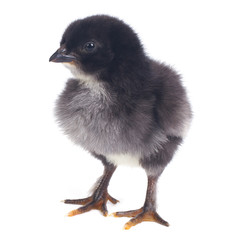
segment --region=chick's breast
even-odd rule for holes
[[[123,104],[114,102],[109,94],[106,94],[102,91],[94,91],[77,80],[72,79],[67,82],[66,87],[58,100],[56,106],[56,116],[60,126],[68,137],[75,143],[89,151],[93,151],[99,154],[107,155],[112,154],[128,154],[140,156],[144,154],[149,154],[159,147],[162,142],[166,141],[166,137],[162,132],[160,128],[156,126],[151,116],[152,112],[151,100],[146,100],[142,99],[137,106],[132,107],[131,112],[126,112],[126,108],[124,108]]]

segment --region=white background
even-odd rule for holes
[[[0,67],[0,141],[0,194],[0,235],[0,239],[96,239],[133,239],[137,238],[172,239],[240,239],[239,228],[240,201],[239,192],[239,164],[240,106],[239,87],[240,75],[239,71],[240,47],[239,27],[240,19],[238,1],[189,1],[108,1],[104,0],[80,1],[2,1],[0,18]],[[75,205],[65,205],[59,201],[68,198],[86,197],[89,189],[103,170],[101,163],[73,144],[61,132],[54,120],[53,111],[55,99],[62,90],[70,72],[61,65],[48,62],[49,57],[58,47],[61,36],[70,21],[97,13],[104,13],[119,17],[132,26],[139,35],[149,56],[170,64],[182,74],[184,83],[188,90],[194,113],[194,120],[187,139],[161,177],[158,187],[158,210],[161,216],[170,223],[169,229],[154,223],[143,223],[126,232],[122,228],[128,218],[103,217],[96,211],[91,212],[71,218],[65,216],[68,211],[75,209]],[[118,205],[107,204],[110,212],[140,208],[144,201],[146,186],[146,176],[142,169],[120,167],[113,177],[109,187],[110,193],[121,201]]]

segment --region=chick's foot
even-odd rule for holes
[[[147,210],[143,208],[139,208],[141,209],[136,210],[121,212],[116,212],[112,214],[111,215],[115,217],[131,217],[133,218],[124,225],[124,229],[127,230],[136,225],[142,222],[147,221],[155,222],[163,225],[168,227],[169,225],[169,223],[164,220],[157,214],[155,210]]]
[[[71,204],[84,205],[84,206],[70,212],[68,214],[69,217],[84,213],[94,209],[95,210],[100,210],[105,217],[106,215],[107,217],[108,213],[106,205],[107,201],[109,201],[115,204],[119,201],[112,197],[107,193],[106,194],[98,196],[97,197],[94,195],[90,197],[81,199],[68,199],[64,200],[64,203],[69,204]]]

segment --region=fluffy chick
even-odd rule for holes
[[[60,126],[68,137],[74,142],[81,146],[102,162],[104,166],[104,173],[97,183],[92,196],[82,199],[73,200],[67,199],[64,203],[79,204],[84,206],[70,212],[69,216],[83,213],[98,208],[106,217],[107,213],[106,204],[108,200],[114,203],[118,201],[108,194],[107,188],[111,177],[118,165],[123,164],[136,165],[144,168],[148,177],[148,184],[145,203],[141,209],[124,212],[117,212],[112,215],[119,217],[131,217],[130,221],[125,224],[125,230],[143,221],[152,221],[168,226],[169,224],[156,213],[156,185],[159,177],[181,143],[188,129],[191,119],[191,108],[184,88],[180,80],[180,76],[170,67],[162,63],[156,62],[147,56],[137,35],[129,26],[119,19],[104,15],[96,15],[75,21],[69,25],[62,37],[59,48],[49,59],[53,62],[61,62],[70,69],[74,77],[68,80],[65,88],[58,100],[56,106],[56,115]]]

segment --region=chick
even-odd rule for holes
[[[60,48],[48,59],[53,62],[60,62],[70,69],[74,77],[68,80],[65,88],[59,97],[56,104],[56,115],[59,125],[71,140],[85,149],[104,164],[104,173],[97,183],[94,192],[90,197],[74,200],[68,199],[63,202],[70,204],[78,204],[83,206],[70,212],[67,216],[72,216],[96,209],[100,210],[104,216],[108,215],[106,204],[108,200],[115,204],[119,202],[109,194],[107,189],[111,178],[118,165],[124,164],[134,165],[144,168],[148,178],[148,183],[145,201],[141,209],[112,213],[116,217],[128,217],[132,218],[125,225],[125,230],[144,221],[150,221],[159,223],[165,226],[169,226],[168,222],[162,219],[156,211],[156,193],[157,181],[185,136],[191,121],[191,108],[184,88],[180,80],[180,76],[171,67],[151,59],[145,54],[143,47],[136,33],[129,26],[119,19],[105,15],[96,15],[75,21],[68,26],[63,35],[60,44]]]

